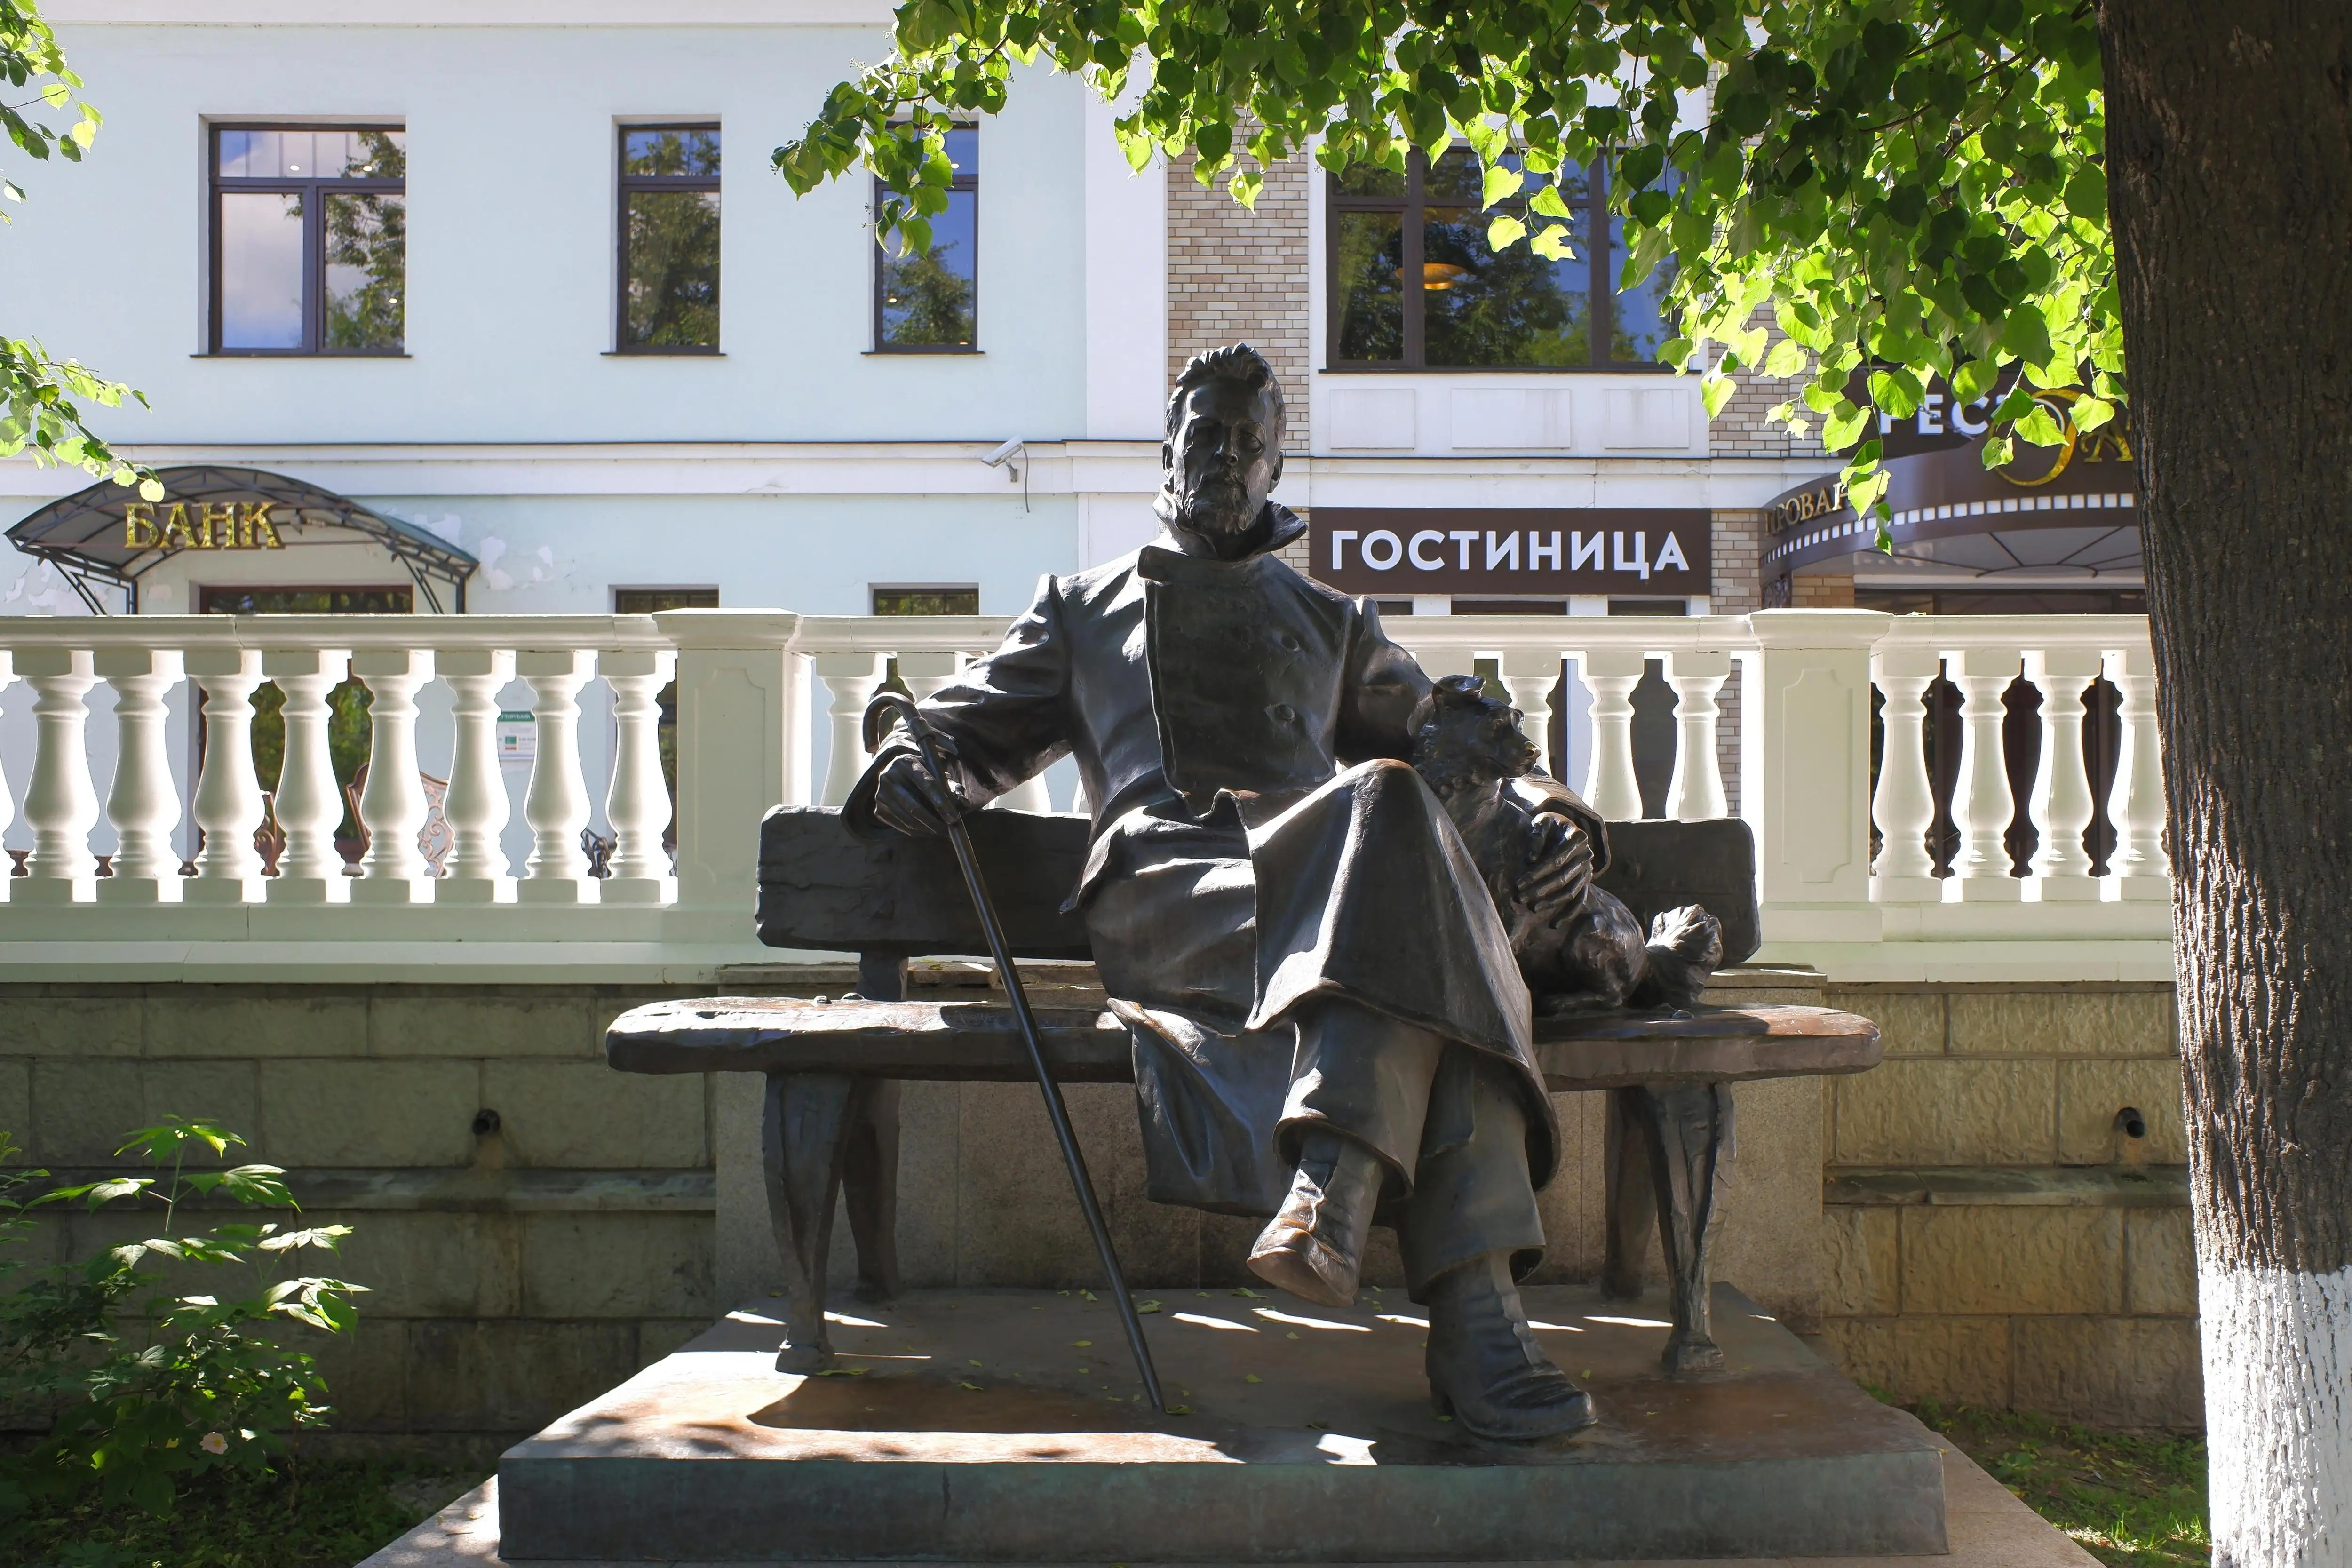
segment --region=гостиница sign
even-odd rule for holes
[[[1555,596],[1580,594],[1664,596],[1710,594],[1709,514],[1705,509],[1394,509],[1323,507],[1310,513],[1311,575],[1346,593],[1391,597],[1425,594]]]

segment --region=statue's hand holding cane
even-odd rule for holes
[[[950,822],[960,818],[971,809],[952,783],[934,775],[918,751],[908,750],[890,760],[877,775],[872,807],[875,817],[898,832],[915,837],[937,837],[948,832]],[[945,751],[936,734],[930,738],[934,746]]]

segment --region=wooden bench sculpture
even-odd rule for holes
[[[762,1161],[772,1223],[786,1271],[781,1371],[816,1372],[832,1361],[825,1323],[827,1259],[837,1196],[845,1195],[864,1294],[884,1300],[900,1289],[895,1247],[899,1080],[1030,1081],[1032,1075],[1008,1006],[989,1003],[908,1001],[908,959],[979,952],[984,945],[947,843],[936,840],[856,841],[830,809],[776,807],[761,825],[758,931],[768,946],[857,953],[858,994],[833,1000],[731,996],[658,1003],[625,1013],[607,1031],[610,1066],[643,1073],[758,1072],[766,1076]],[[1761,1005],[1537,1021],[1538,1055],[1551,1089],[1609,1091],[1604,1289],[1621,1299],[1641,1294],[1647,1227],[1656,1223],[1672,1283],[1667,1372],[1697,1373],[1721,1366],[1708,1327],[1707,1237],[1731,1145],[1731,1083],[1744,1079],[1862,1071],[1881,1058],[1876,1026],[1856,1016],[1812,1006]],[[1612,865],[1600,880],[1646,924],[1658,910],[1697,901],[1722,919],[1726,963],[1744,962],[1759,946],[1752,841],[1744,822],[1611,824]],[[1087,960],[1084,925],[1062,907],[1085,859],[1088,825],[1084,817],[988,810],[969,823],[1015,959]],[[1038,1008],[1048,1059],[1061,1082],[1131,1082],[1129,1034],[1113,1016],[1093,1008]]]

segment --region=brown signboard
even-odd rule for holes
[[[1348,594],[1381,596],[1456,595],[1538,597],[1573,595],[1696,595],[1711,594],[1710,514],[1706,509],[1411,509],[1316,507],[1310,515],[1311,575]]]

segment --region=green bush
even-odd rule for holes
[[[183,1168],[190,1154],[220,1156],[244,1140],[208,1122],[173,1120],[133,1133],[117,1154],[136,1154],[167,1176],[125,1176],[80,1186],[49,1187],[46,1170],[0,1173],[0,1406],[56,1413],[48,1435],[28,1451],[0,1458],[0,1531],[33,1508],[51,1509],[84,1499],[168,1514],[183,1481],[214,1471],[268,1475],[292,1429],[322,1424],[326,1387],[310,1357],[278,1340],[290,1327],[343,1332],[355,1321],[351,1297],[363,1288],[320,1276],[289,1277],[288,1265],[306,1248],[334,1250],[349,1226],[282,1229],[277,1222],[182,1229],[182,1206],[199,1197],[226,1198],[249,1208],[299,1209],[278,1167],[259,1164],[192,1171]],[[75,1202],[92,1212],[112,1205],[161,1207],[160,1234],[108,1248],[78,1264],[37,1265],[15,1256],[37,1229],[36,1210]],[[218,1281],[215,1294],[171,1294],[158,1265],[172,1268],[174,1286]],[[0,1164],[17,1152],[0,1132]]]

